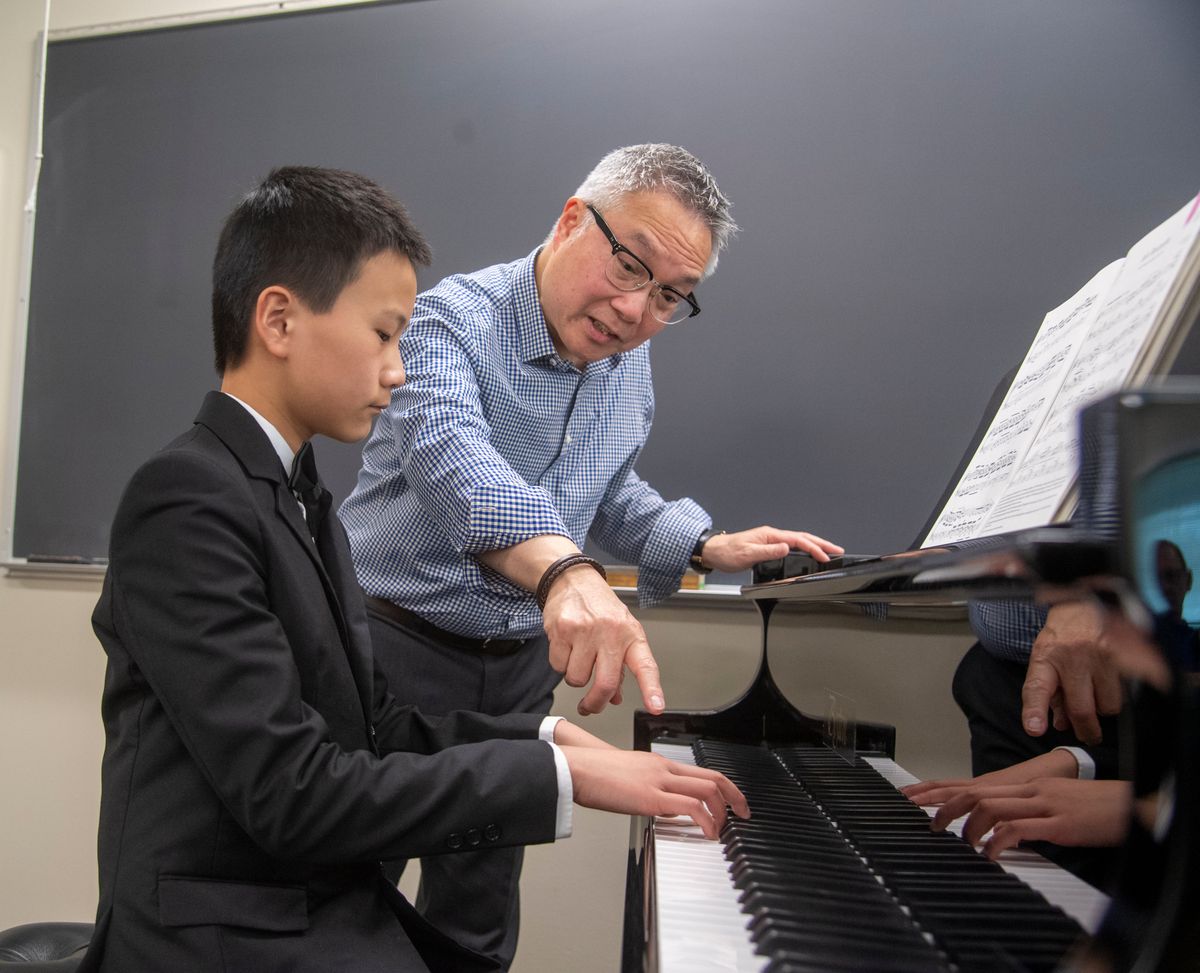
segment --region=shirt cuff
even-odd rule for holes
[[[712,527],[712,521],[708,514],[691,499],[683,498],[667,504],[657,519],[645,544],[639,562],[638,594],[640,607],[651,607],[677,592],[684,572],[688,566],[691,553],[700,534]]]
[[[1091,756],[1082,748],[1067,746],[1054,747],[1055,750],[1064,750],[1073,756],[1077,765],[1077,779],[1084,780],[1094,780],[1096,772],[1095,762]]]
[[[553,742],[554,730],[558,723],[563,717],[547,716],[542,722],[539,728],[539,738],[549,744],[554,755],[558,789],[555,839],[570,838],[573,828],[573,786],[568,764],[560,747]]]
[[[462,539],[461,552],[472,554],[511,547],[537,536],[548,534],[571,536],[547,489],[540,487],[532,487],[522,481],[518,484],[504,483],[488,483],[474,487],[469,498],[469,508],[465,535]]]

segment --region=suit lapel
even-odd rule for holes
[[[237,458],[249,476],[269,481],[273,486],[276,516],[283,522],[318,573],[363,705],[364,718],[369,726],[372,671],[368,643],[352,637],[344,606],[356,603],[350,599],[361,598],[341,524],[332,510],[324,519],[315,543],[309,531],[300,505],[288,487],[282,464],[262,429],[251,415],[235,400],[220,392],[209,392],[195,421],[208,427]]]
[[[373,670],[369,636],[367,632],[361,591],[354,571],[347,539],[339,518],[331,511],[322,523],[318,544],[322,562],[335,592],[345,610],[339,612],[347,655],[361,698],[365,715],[370,723]]]

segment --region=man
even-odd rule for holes
[[[680,324],[701,311],[694,288],[715,269],[720,252],[736,229],[727,199],[700,160],[676,146],[653,144],[618,149],[604,158],[565,204],[545,242],[521,260],[450,278],[420,296],[403,344],[409,382],[396,393],[368,442],[357,486],[342,508],[380,662],[408,701],[435,713],[465,706],[490,713],[547,713],[560,677],[573,687],[591,684],[578,706],[582,715],[621,701],[623,668],[633,672],[646,708],[657,713],[665,707],[658,671],[641,627],[581,550],[588,535],[622,562],[638,564],[641,604],[654,604],[677,590],[684,569],[739,571],[797,548],[823,560],[842,549],[814,535],[763,527],[738,533],[715,532],[707,514],[689,498],[668,502],[637,476],[635,466],[654,414],[648,341],[670,323]],[[511,959],[516,946],[519,849],[424,861],[418,905],[427,917],[482,951]]]
[[[109,571],[92,622],[109,658],[103,701],[106,736],[99,836],[100,896],[95,937],[82,969],[118,971],[483,971],[499,965],[453,942],[423,921],[383,875],[378,860],[551,840],[569,833],[570,801],[625,812],[682,812],[714,836],[727,804],[745,812],[739,793],[720,775],[616,750],[569,724],[520,715],[497,718],[462,712],[434,720],[397,704],[373,662],[361,592],[354,580],[345,534],[317,477],[308,440],[318,433],[348,442],[364,437],[404,376],[398,341],[416,298],[414,263],[427,263],[429,250],[395,199],[364,178],[325,169],[280,168],[238,205],[223,229],[214,265],[213,328],[221,391],[209,393],[193,426],[135,473],[113,521]]]

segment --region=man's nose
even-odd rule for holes
[[[611,304],[621,318],[630,323],[637,323],[642,319],[646,312],[649,296],[649,287],[644,287],[635,291],[622,291],[613,297]]]

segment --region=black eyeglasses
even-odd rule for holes
[[[673,287],[656,281],[650,268],[635,254],[619,242],[594,206],[587,204],[587,208],[594,217],[597,225],[607,238],[612,248],[611,255],[606,264],[606,276],[613,285],[624,291],[636,291],[651,283],[648,306],[655,319],[665,324],[675,324],[699,314],[701,310],[692,293],[685,294]]]

